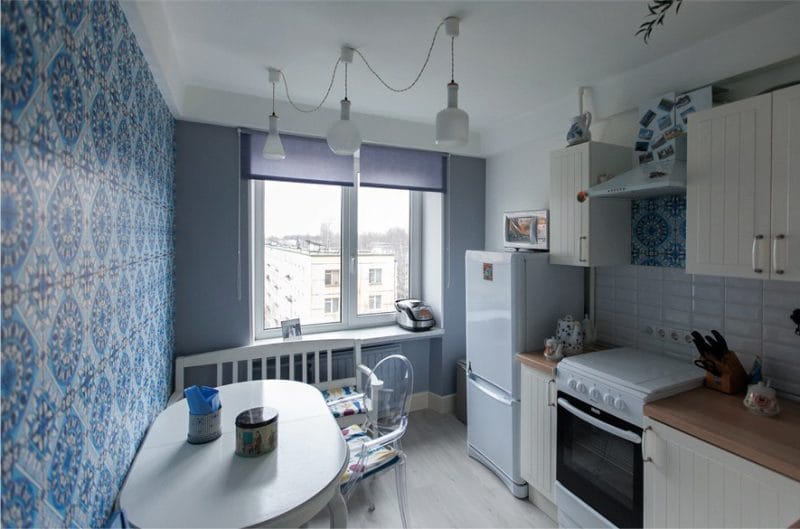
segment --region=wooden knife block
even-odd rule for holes
[[[728,394],[734,394],[742,392],[746,390],[748,381],[748,376],[737,356],[733,351],[727,351],[721,360],[715,363],[722,376],[716,376],[707,372],[704,382],[704,386]]]

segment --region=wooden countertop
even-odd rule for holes
[[[644,414],[651,418],[800,482],[800,404],[779,396],[780,413],[773,417],[759,416],[747,410],[742,403],[744,395],[728,395],[706,388],[699,388],[645,405]]]
[[[558,361],[546,359],[542,351],[518,353],[517,356],[518,361],[524,365],[531,367],[549,375],[554,376]],[[606,349],[614,346],[605,344],[595,343],[590,345],[586,345],[582,354],[593,352]]]
[[[518,360],[524,365],[531,367],[549,375],[554,376],[556,367],[558,362],[550,360],[544,357],[543,351],[537,351],[539,352],[519,353],[516,355]]]

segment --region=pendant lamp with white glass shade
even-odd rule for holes
[[[262,156],[267,159],[274,160],[283,160],[286,156],[279,133],[277,124],[278,118],[275,112],[275,85],[280,79],[281,72],[273,68],[269,68],[269,80],[272,85],[272,113],[269,117],[269,128],[268,133],[264,147],[262,151]]]
[[[351,104],[347,96],[348,78],[348,64],[352,62],[353,54],[353,49],[348,47],[341,48],[341,60],[344,64],[345,70],[345,96],[340,103],[340,119],[332,124],[328,130],[327,135],[327,143],[332,152],[338,155],[351,156],[355,154],[359,149],[361,145],[361,136],[358,130],[350,119],[350,108]]]
[[[447,35],[451,37],[451,80],[447,87],[447,107],[439,112],[436,117],[436,144],[445,147],[463,146],[467,144],[469,137],[469,117],[466,112],[458,108],[458,90],[459,86],[454,80],[454,39],[459,33],[459,19],[455,17],[445,18],[445,28]]]

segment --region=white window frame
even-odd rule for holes
[[[356,173],[354,186],[341,188],[342,240],[341,251],[339,322],[329,323],[307,324],[301,320],[304,335],[325,332],[381,326],[393,323],[395,319],[395,312],[357,315],[358,234],[357,229],[358,173]],[[264,202],[265,182],[258,180],[250,180],[248,190],[249,197],[250,255],[251,299],[251,326],[254,340],[267,339],[281,336],[281,328],[264,328],[264,225]],[[422,250],[423,192],[410,191],[409,226],[409,296],[419,298],[422,290]]]

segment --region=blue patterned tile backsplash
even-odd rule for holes
[[[631,264],[638,265],[679,268],[685,268],[686,244],[686,195],[670,195],[632,201],[632,219]]]
[[[164,407],[169,394],[174,339],[172,326],[174,305],[173,250],[174,123],[117,1],[2,1],[2,526],[100,526],[107,517],[137,448],[152,418]]]

